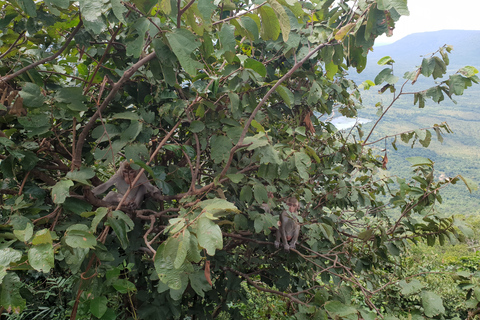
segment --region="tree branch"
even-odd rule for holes
[[[0,81],[8,81],[27,71],[36,67],[37,66],[53,60],[57,57],[66,49],[73,38],[74,38],[75,34],[79,31],[83,24],[83,20],[80,20],[79,23],[76,28],[72,31],[71,35],[67,38],[64,44],[56,53],[51,56],[31,64],[10,75],[6,76],[0,78]]]
[[[73,168],[80,168],[82,161],[82,154],[83,146],[86,140],[87,136],[102,112],[108,105],[125,82],[132,77],[135,72],[141,67],[151,60],[155,58],[155,52],[152,52],[140,60],[127,70],[124,73],[120,79],[112,87],[109,93],[103,102],[89,121],[84,127],[82,131],[79,136],[78,141],[76,148],[75,153],[72,160]]]

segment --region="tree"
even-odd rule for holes
[[[245,302],[246,289],[274,294],[286,302],[285,312],[298,317],[372,318],[411,313],[381,302],[391,287],[401,287],[405,296],[422,289],[403,277],[399,262],[412,241],[453,242],[459,237],[453,218],[436,213],[436,203],[441,201],[440,189],[461,179],[472,189],[473,183],[461,176],[435,181],[433,161],[412,157],[413,177],[390,177],[381,174],[389,159],[373,147],[371,133],[339,132],[320,116],[335,112],[354,118],[361,103],[360,91],[347,72],[363,70],[376,37],[392,31],[398,18],[409,13],[405,0],[321,1],[162,1],[136,0],[131,2],[79,0],[1,2],[0,94],[3,106],[0,145],[2,187],[1,305],[5,312],[32,314],[41,306],[53,314],[68,314],[71,319],[156,319],[192,317],[216,317],[240,312],[230,305]],[[120,204],[114,208],[92,195],[89,189],[111,176],[120,161],[128,161],[151,179],[163,194],[149,197],[139,210]],[[383,85],[381,92],[392,92],[392,104],[405,93],[402,87],[422,76],[438,79],[445,75],[450,46],[423,60],[420,69],[405,76],[405,84],[398,84],[388,57],[380,62],[387,66],[376,78],[374,85]],[[301,245],[287,253],[273,247],[273,236],[285,198],[294,197],[300,200]],[[421,108],[427,98],[439,103],[478,82],[477,70],[467,66],[430,89],[412,94]],[[417,312],[431,318],[443,313],[442,301],[435,293],[423,290]],[[449,127],[445,124],[402,134],[400,139],[428,145],[434,131],[440,140]],[[58,289],[62,300],[53,302],[21,284],[35,280],[53,293]],[[49,286],[43,279],[70,281],[71,287]]]

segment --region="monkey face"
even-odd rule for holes
[[[122,173],[124,181],[129,185],[132,186],[132,184],[137,174],[137,171],[132,169],[129,165],[126,165]]]

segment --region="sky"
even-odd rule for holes
[[[383,44],[392,43],[410,34],[414,33],[452,29],[459,30],[480,30],[480,0],[408,0],[408,7],[410,12],[410,16],[402,16],[396,24],[392,37],[383,36],[376,39],[376,45]]]

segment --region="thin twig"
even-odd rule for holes
[[[54,60],[57,57],[65,50],[73,39],[76,33],[79,31],[83,24],[83,20],[80,20],[78,25],[77,26],[72,32],[69,37],[65,40],[64,45],[54,54],[48,57],[33,63],[13,73],[13,74],[2,77],[0,77],[0,81],[8,81],[27,71],[47,62]]]

